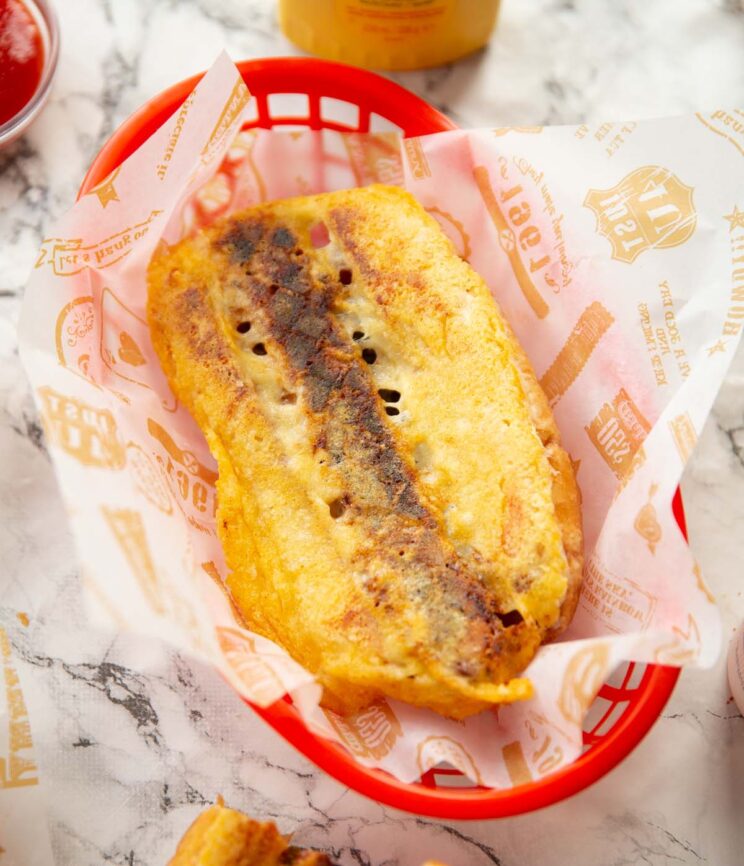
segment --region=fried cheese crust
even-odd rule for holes
[[[179,843],[176,851],[167,866],[334,866],[327,855],[323,852],[292,846],[287,838],[282,836],[273,822],[259,822],[238,811],[225,807],[220,798],[219,802],[200,813],[191,825]]]
[[[154,344],[175,393],[197,420],[219,465],[217,525],[229,568],[228,587],[248,626],[282,646],[325,686],[325,704],[346,713],[386,695],[460,719],[493,704],[529,698],[532,684],[520,675],[542,642],[566,626],[576,604],[581,572],[581,523],[574,473],[535,375],[482,280],[456,253],[439,227],[409,193],[394,187],[371,187],[274,202],[228,218],[155,257],[150,265],[148,314]]]

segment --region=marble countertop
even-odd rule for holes
[[[577,864],[738,864],[744,847],[744,721],[729,697],[722,658],[712,671],[685,671],[659,722],[627,761],[587,791],[538,813],[494,822],[442,823],[397,812],[366,801],[316,770],[244,707],[214,671],[179,655],[156,641],[96,631],[82,619],[76,558],[48,455],[17,353],[15,330],[25,281],[46,226],[68,206],[93,155],[122,119],[160,89],[209,65],[223,47],[236,59],[295,52],[279,34],[270,0],[67,0],[57,4],[63,33],[60,66],[49,106],[27,136],[0,156],[0,544],[3,566],[0,624],[10,636],[12,659],[28,706],[41,785],[23,808],[9,807],[15,829],[28,828],[28,856],[2,852],[4,827],[0,816],[0,866],[46,866],[48,850],[59,866],[164,864],[191,818],[219,793],[238,808],[275,820],[301,844],[328,848],[342,864],[416,866],[429,856],[455,864]],[[488,50],[455,66],[393,76],[466,126],[574,123],[670,114],[744,103],[744,16],[738,0],[670,0],[627,2],[568,0],[504,0],[500,27]],[[692,546],[721,605],[727,639],[744,616],[740,570],[744,552],[744,460],[744,349],[737,355],[683,483]],[[0,790],[1,814],[12,801]]]

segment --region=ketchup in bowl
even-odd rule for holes
[[[18,0],[0,0],[0,125],[14,117],[24,108],[34,95],[39,85],[44,67],[44,42],[36,20],[25,4]]]

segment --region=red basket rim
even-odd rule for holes
[[[415,136],[456,129],[456,124],[424,100],[394,82],[365,70],[339,63],[302,57],[273,57],[241,61],[236,65],[244,79],[259,85],[264,80],[272,80],[271,93],[287,93],[306,92],[311,82],[313,90],[325,96],[358,103],[361,97],[374,97],[375,101],[393,107],[406,136]],[[151,98],[122,122],[97,154],[81,184],[78,198],[102,180],[127,158],[174,113],[203,76],[203,72],[175,84]]]
[[[570,765],[542,779],[508,789],[473,788],[467,789],[428,787],[421,783],[403,783],[383,770],[363,767],[342,746],[309,733],[287,700],[280,700],[265,709],[246,701],[253,710],[296,749],[339,782],[378,802],[417,814],[450,819],[484,819],[510,816],[539,809],[576,794],[603,777],[634,749],[649,730],[668,701],[681,669],[649,664],[636,688],[638,695],[611,730]],[[275,57],[244,61],[236,64],[243,78],[258,91],[263,80],[271,80],[271,93],[319,92],[323,95],[357,103],[367,96],[395,111],[406,136],[424,135],[458,128],[447,117],[420,98],[391,81],[364,70],[328,61],[294,57]],[[200,73],[176,84],[158,94],[129,116],[114,132],[93,161],[79,189],[78,198],[90,190],[126,159],[173,114],[205,73]],[[671,507],[685,538],[686,528],[681,495],[678,488]]]
[[[539,780],[510,788],[442,788],[428,787],[419,782],[405,783],[383,770],[361,766],[341,745],[310,735],[288,702],[281,700],[266,708],[244,701],[266,722],[304,756],[339,782],[373,800],[398,809],[420,815],[455,820],[475,820],[501,818],[534,811],[564,800],[594,784],[627,757],[648,732],[668,701],[680,672],[679,668],[648,664],[637,690],[643,695],[628,707],[617,724],[599,741],[568,766]]]

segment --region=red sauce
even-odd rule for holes
[[[18,0],[0,0],[0,125],[13,118],[32,98],[40,81],[43,69],[44,55],[42,38],[35,20],[24,4]]]

